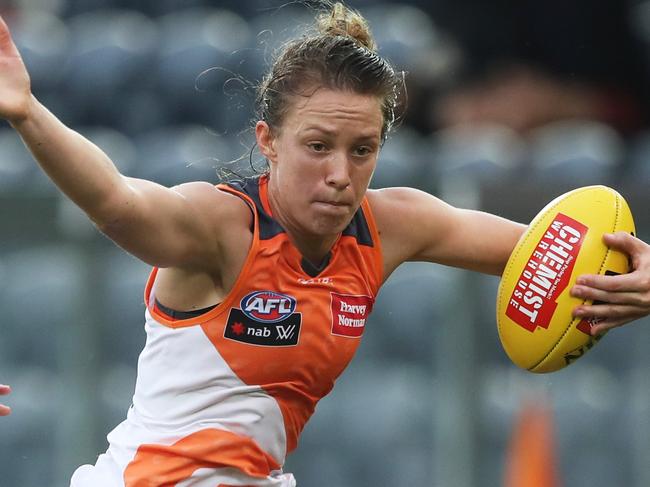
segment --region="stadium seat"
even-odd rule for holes
[[[63,9],[63,13],[66,18],[73,17],[80,14],[95,12],[99,10],[115,7],[118,2],[115,0],[66,0],[65,2],[61,2]],[[131,0],[131,4],[136,3]],[[49,3],[58,3],[56,2],[46,2]]]
[[[37,93],[51,92],[59,88],[64,74],[64,67],[71,41],[69,29],[61,19],[43,9],[35,9],[15,17],[15,21],[10,26],[14,40],[29,71],[33,89]]]
[[[306,8],[289,3],[279,8],[274,8],[269,11],[261,11],[250,19],[250,29],[256,41],[255,45],[259,46],[265,54],[265,59],[272,59],[276,50],[286,42],[302,35],[305,29],[313,24],[313,13]]]
[[[155,181],[166,186],[170,186],[184,182],[201,180],[211,182],[217,182],[220,168],[229,167],[229,163],[246,153],[245,148],[241,147],[235,140],[212,133],[204,126],[181,126],[167,127],[139,136],[135,140],[138,151],[138,165],[132,169],[134,176]]]
[[[323,457],[333,465],[334,474],[341,479],[340,485],[360,485],[359,479],[363,479],[363,485],[401,485],[398,481],[386,483],[386,479],[414,479],[409,485],[427,485],[427,480],[431,473],[427,467],[431,462],[422,463],[416,470],[409,462],[401,464],[396,460],[400,451],[404,454],[418,452],[417,457],[412,459],[415,463],[433,455],[431,442],[432,432],[431,396],[435,394],[429,377],[421,368],[392,364],[387,359],[378,362],[360,361],[352,365],[337,382],[336,391],[322,400],[317,407],[317,414],[310,420],[302,437],[301,448],[288,462],[288,471],[294,470],[304,484],[318,484],[323,474],[322,464],[313,465],[313,459]],[[378,458],[390,459],[385,462],[377,462]]]
[[[496,304],[499,282],[499,277],[484,274],[472,273],[468,280],[471,284],[471,294],[476,310],[481,310],[475,314],[473,328],[475,332],[476,343],[482,344],[476,351],[479,364],[489,364],[510,365],[510,362],[500,343],[498,334],[496,316]]]
[[[18,192],[22,192],[29,188],[38,171],[37,165],[33,160],[30,154],[15,131],[8,128],[0,129],[0,192],[7,193]]]
[[[101,336],[102,350],[104,355],[103,360],[107,366],[125,366],[134,367],[137,362],[137,358],[144,345],[145,340],[144,327],[144,313],[145,309],[143,297],[144,289],[148,275],[151,268],[139,260],[114,245],[107,245],[97,250],[98,267],[101,277],[101,296],[97,296],[97,318],[99,322],[99,332]]]
[[[622,373],[589,360],[595,358],[587,356],[574,364],[575,369],[567,370],[553,378],[553,395],[555,402],[556,429],[559,433],[558,438],[559,458],[570,459],[570,468],[566,468],[564,478],[565,482],[587,482],[594,486],[604,481],[606,485],[629,485],[634,483],[631,477],[632,453],[632,442],[624,427],[625,417],[624,412],[629,394],[625,383],[620,380]],[[598,458],[599,462],[593,462],[593,458]],[[568,467],[566,460],[563,465]]]
[[[71,36],[69,57],[65,65],[65,78],[61,88],[69,100],[73,100],[77,111],[73,116],[76,124],[120,126],[124,111],[128,110],[126,104],[129,92],[152,88],[157,73],[153,72],[155,48],[159,40],[155,23],[141,13],[130,10],[107,9],[80,14],[68,20]]]
[[[106,432],[110,431],[125,419],[133,397],[137,372],[137,361],[134,360],[130,365],[119,363],[107,364],[103,369],[101,374],[98,378],[98,392],[99,404],[101,408],[101,413],[96,420],[100,430]]]
[[[236,133],[246,125],[251,115],[252,103],[247,106],[247,92],[237,79],[238,51],[249,47],[251,34],[247,21],[230,10],[206,9],[190,9],[161,17],[158,21],[161,37],[156,72],[152,74],[158,82],[159,92],[171,110],[176,120],[203,124],[214,131]],[[255,97],[251,94],[250,101]]]
[[[413,5],[386,2],[369,6],[363,11],[371,27],[381,55],[386,57],[399,69],[409,71],[426,69],[420,65],[424,62],[434,64],[436,55],[441,51],[441,38],[428,14]]]
[[[8,418],[2,418],[2,440],[0,444],[0,467],[3,485],[16,485],[26,486],[39,485],[43,478],[52,478],[57,469],[56,439],[57,421],[52,421],[53,411],[61,411],[65,406],[60,379],[55,372],[45,367],[14,363],[2,365],[3,382],[12,384],[12,394],[6,402],[12,405],[12,415]]]
[[[455,287],[454,271],[434,264],[418,263],[406,263],[397,269],[382,288],[368,323],[364,338],[359,351],[360,356],[377,360],[387,357],[399,364],[406,363],[418,364],[430,368],[433,359],[434,345],[443,322],[442,318],[448,310],[450,304],[449,295],[459,290]]]
[[[608,184],[613,178],[615,172],[622,164],[624,157],[624,148],[623,139],[610,127],[597,121],[556,121],[535,130],[530,137],[530,159],[533,178],[542,181],[552,182],[556,181],[569,182],[575,186],[594,184]]]
[[[516,133],[504,126],[487,124],[451,127],[433,134],[430,139],[430,148],[432,161],[435,171],[440,179],[453,177],[460,179],[497,180],[503,178],[507,174],[517,170],[525,158],[526,152],[525,143]]]
[[[630,140],[628,155],[628,159],[625,171],[621,178],[625,185],[633,187],[647,187],[647,183],[650,179],[650,131],[645,131]]]
[[[431,135],[428,142],[429,157],[433,172],[432,182],[438,185],[440,194],[445,201],[457,206],[467,208],[479,208],[479,194],[482,185],[505,180],[520,172],[526,156],[526,144],[515,132],[504,126],[493,124],[478,124],[453,127],[439,131]]]
[[[44,246],[34,246],[4,254],[3,277],[0,295],[1,308],[3,312],[3,339],[0,343],[1,355],[7,363],[29,365],[34,363],[56,372],[61,356],[69,351],[83,349],[82,343],[78,343],[79,337],[75,334],[79,317],[83,310],[82,296],[85,283],[83,255],[71,246],[60,245]]]
[[[430,156],[425,150],[422,137],[414,131],[403,126],[389,136],[380,151],[377,167],[373,176],[371,187],[376,188],[395,186],[404,186],[424,188],[426,184],[430,179],[431,165]]]

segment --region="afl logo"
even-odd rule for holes
[[[283,320],[290,316],[295,310],[296,306],[296,299],[290,296],[270,291],[256,291],[245,296],[241,301],[241,309],[246,316],[254,320],[270,323],[278,322]]]

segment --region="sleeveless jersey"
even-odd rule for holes
[[[138,376],[132,405],[125,420],[108,435],[109,450],[99,458],[95,466],[81,466],[72,478],[72,487],[145,486],[295,486],[293,475],[281,473],[286,454],[296,447],[299,436],[319,400],[327,394],[356,351],[382,280],[382,263],[380,241],[370,207],[366,199],[334,245],[324,269],[311,269],[273,216],[267,198],[267,177],[263,176],[237,184],[219,185],[218,189],[240,197],[249,205],[254,217],[252,244],[242,269],[231,291],[219,305],[199,316],[177,320],[163,313],[155,304],[155,267],[145,289],[147,341],[138,361]]]

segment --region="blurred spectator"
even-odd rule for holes
[[[522,133],[551,121],[571,118],[586,118],[608,123],[623,133],[630,133],[642,127],[648,120],[647,78],[642,59],[642,47],[630,30],[631,2],[616,0],[522,0],[515,2],[504,0],[437,0],[430,2],[419,1],[419,6],[430,14],[438,26],[454,37],[464,55],[462,65],[454,72],[447,89],[437,88],[428,112],[412,115],[438,127],[470,122],[499,122]]]

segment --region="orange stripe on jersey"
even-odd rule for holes
[[[191,477],[194,472],[201,468],[222,468],[227,467],[236,468],[248,475],[257,478],[265,478],[274,470],[280,468],[276,461],[264,451],[251,439],[224,430],[212,429],[205,429],[192,434],[169,446],[150,444],[141,445],[132,461],[127,467],[124,474],[125,487],[173,487],[178,483]]]

